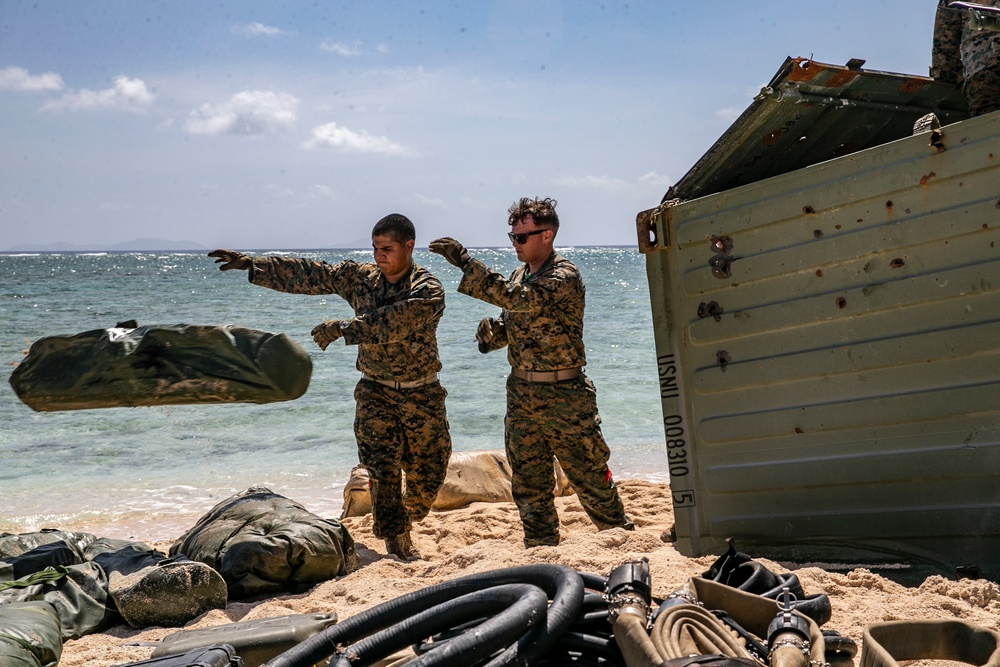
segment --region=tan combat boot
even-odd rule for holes
[[[412,543],[409,531],[398,535],[384,538],[388,554],[397,556],[404,561],[420,560],[421,556]]]

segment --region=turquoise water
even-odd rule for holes
[[[288,334],[312,355],[314,368],[309,391],[296,401],[263,405],[242,404],[109,409],[38,413],[21,403],[6,381],[0,385],[0,531],[21,532],[46,527],[89,530],[110,536],[156,540],[176,537],[214,504],[249,486],[264,485],[322,515],[339,515],[344,484],[358,459],[353,435],[355,350],[337,342],[322,353],[308,335],[312,327],[325,319],[350,317],[352,311],[340,297],[280,294],[249,284],[243,272],[221,273],[204,254],[178,253],[0,255],[0,363],[10,372],[34,339],[106,328],[132,318],[140,324],[230,324]],[[587,285],[586,339],[589,375],[596,385],[604,433],[612,452],[611,466],[617,478],[667,479],[649,302],[643,257],[632,247],[560,248],[581,270]],[[461,274],[437,256],[418,249],[414,260],[432,270],[445,284],[448,304],[439,329],[443,384],[449,392],[447,407],[455,451],[503,448],[504,381],[509,368],[503,351],[481,356],[473,340],[477,322],[498,309],[455,292]],[[517,263],[511,249],[480,249],[471,253],[506,275]],[[341,258],[370,259],[368,250],[284,251],[278,253],[334,262]]]

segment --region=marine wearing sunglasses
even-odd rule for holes
[[[539,229],[534,231],[523,233],[516,233],[510,232],[507,234],[509,238],[513,243],[524,244],[527,242],[529,236],[540,234],[548,229]]]

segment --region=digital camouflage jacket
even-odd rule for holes
[[[281,292],[312,295],[335,294],[345,299],[355,311],[355,317],[342,322],[343,338],[346,344],[358,346],[357,369],[375,379],[405,382],[419,379],[441,369],[436,336],[437,327],[445,307],[443,286],[430,272],[414,263],[408,275],[394,284],[387,282],[375,263],[360,263],[347,259],[334,265],[305,259],[264,256],[254,257],[248,280],[252,283]]]
[[[508,279],[486,267],[484,263],[474,259],[467,264],[458,291],[502,308],[489,352],[508,346],[508,360],[513,368],[529,371],[548,371],[580,367],[586,364],[583,336],[585,297],[585,287],[577,266],[554,252],[537,274],[529,274],[527,263],[515,269]]]

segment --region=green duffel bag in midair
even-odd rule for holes
[[[132,320],[108,329],[92,330],[74,335],[52,336],[37,340],[10,377],[10,384],[22,402],[38,412],[119,407],[247,402],[266,403],[298,399],[307,391],[313,365],[308,353],[286,335],[227,325],[138,325]]]
[[[58,664],[62,651],[62,641],[60,621],[56,610],[50,603],[43,601],[28,601],[0,605],[0,665],[7,667],[54,667]]]
[[[254,487],[237,494],[218,504],[170,547],[170,555],[184,554],[191,558],[205,563],[219,572],[227,582],[230,599],[285,592],[301,592],[315,584],[349,573],[358,567],[358,560],[353,539],[340,521],[319,517],[295,502],[263,487]]]

